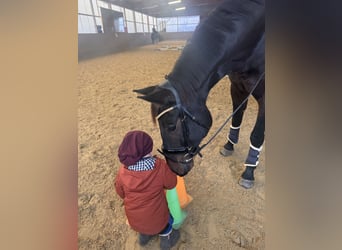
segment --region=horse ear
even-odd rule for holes
[[[140,94],[146,95],[153,92],[156,88],[158,85],[154,85],[154,86],[147,87],[142,89],[134,90],[132,91]]]
[[[166,104],[167,100],[167,97],[169,93],[169,91],[165,89],[157,88],[159,89],[154,90],[153,93],[147,94],[143,96],[138,96],[138,98],[139,98],[152,103],[162,104]]]

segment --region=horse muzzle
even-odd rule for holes
[[[187,175],[188,173],[192,168],[194,164],[194,162],[192,158],[187,160],[181,161],[175,161],[171,159],[166,157],[166,160],[170,169],[176,174],[181,177]]]
[[[194,148],[187,148],[184,150],[166,150],[164,147],[162,151],[158,149],[158,150],[165,158],[170,169],[176,174],[181,177],[187,175],[194,165],[194,161],[193,159],[198,153],[200,156],[199,151],[197,147],[192,147]]]

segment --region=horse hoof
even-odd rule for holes
[[[240,177],[239,184],[239,185],[245,188],[245,189],[249,189],[253,187],[254,185],[254,180],[249,180],[241,178]]]
[[[229,156],[232,155],[234,151],[232,150],[227,150],[226,148],[222,147],[222,150],[221,148],[220,153],[221,155],[227,157],[225,156]]]

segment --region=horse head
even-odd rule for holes
[[[153,122],[158,121],[162,142],[162,147],[160,152],[164,155],[171,170],[180,176],[186,175],[192,168],[194,164],[193,158],[199,151],[199,145],[203,138],[207,135],[212,123],[212,119],[210,113],[205,104],[205,99],[198,98],[190,101],[185,101],[181,99],[179,94],[168,80],[164,84],[153,86],[133,91],[142,95],[137,97],[151,103],[151,111]],[[184,105],[184,103],[190,104],[192,105]]]

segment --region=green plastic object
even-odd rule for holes
[[[166,198],[168,203],[168,207],[170,211],[170,212],[174,219],[173,226],[174,229],[179,229],[184,221],[187,215],[187,213],[181,209],[177,192],[176,188],[172,188],[174,189],[167,190],[166,193]]]

